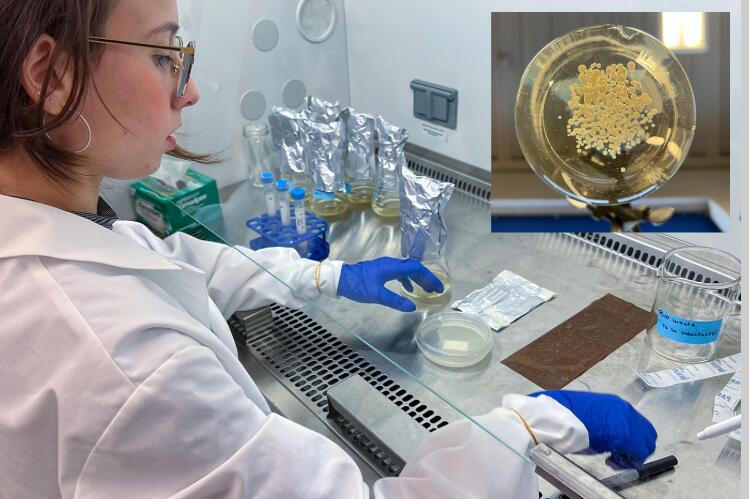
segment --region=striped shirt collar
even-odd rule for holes
[[[84,212],[71,211],[67,210],[66,211],[80,216],[106,228],[112,230],[114,222],[118,221],[118,217],[116,213],[106,201],[100,196],[97,203],[97,212],[96,214]],[[29,199],[18,196],[9,196],[30,201],[34,201]]]
[[[71,213],[78,215],[111,230],[113,229],[113,225],[118,219],[116,212],[111,207],[102,197],[98,197],[97,212],[96,214],[91,213],[71,211]]]

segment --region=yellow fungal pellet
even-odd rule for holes
[[[578,66],[578,78],[576,83],[570,85],[570,97],[568,104],[573,116],[567,121],[567,135],[575,138],[578,153],[584,150],[595,149],[603,155],[613,159],[622,153],[622,147],[627,151],[649,137],[644,128],[653,128],[652,120],[658,111],[650,107],[653,103],[651,96],[643,90],[640,82],[633,79],[635,63],[630,61],[626,67],[622,64],[612,64],[603,69],[600,63],[592,63],[588,68],[584,65]]]
[[[626,168],[622,167],[621,169],[620,167],[620,172],[622,172],[622,173],[626,172]]]

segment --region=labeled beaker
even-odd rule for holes
[[[671,360],[689,363],[703,362],[711,359],[715,352],[725,319],[732,313],[740,290],[741,265],[739,260],[726,252],[706,247],[683,247],[667,252],[657,271],[658,284],[652,310],[657,318],[656,324],[648,330],[646,341],[655,352]]]

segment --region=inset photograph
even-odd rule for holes
[[[492,232],[641,232],[721,232],[730,230],[730,105],[729,12],[529,13],[492,13]]]

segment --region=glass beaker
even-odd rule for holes
[[[350,214],[347,200],[344,193],[339,192],[335,193],[331,193],[314,190],[313,193],[310,209],[315,215],[328,221],[339,220],[345,218]]]
[[[375,214],[384,219],[395,219],[400,217],[400,198],[399,191],[392,191],[380,189],[377,189],[372,196],[371,205]]]
[[[243,127],[243,133],[246,158],[249,169],[249,175],[252,180],[252,186],[258,188],[262,188],[262,183],[260,177],[263,172],[272,172],[276,178],[279,176],[276,159],[277,157],[273,147],[268,126],[262,122],[251,122]]]
[[[442,258],[440,260],[427,262],[422,262],[422,264],[436,276],[443,283],[443,292],[439,293],[429,293],[425,291],[415,282],[411,281],[413,290],[409,291],[403,288],[403,292],[409,297],[415,300],[422,301],[428,301],[435,300],[444,296],[450,291],[452,282],[451,274],[446,259]]]
[[[741,269],[739,260],[726,252],[706,247],[683,247],[667,252],[657,272],[658,283],[652,311],[657,315],[657,322],[647,333],[647,342],[655,352],[671,360],[690,363],[707,361],[714,355],[719,337],[724,325],[724,319],[733,312],[735,302],[740,292]]]

